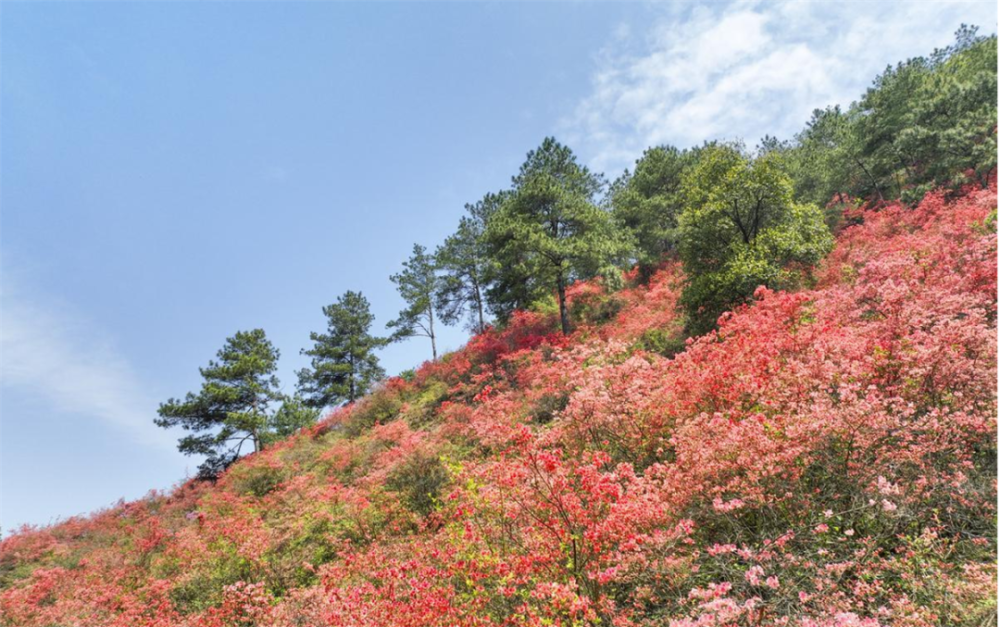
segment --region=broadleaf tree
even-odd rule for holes
[[[359,292],[347,291],[334,303],[323,308],[323,312],[327,319],[327,333],[310,332],[310,339],[314,343],[312,348],[302,350],[302,354],[312,357],[310,367],[298,371],[298,389],[304,404],[309,407],[321,409],[355,401],[366,393],[373,384],[386,376],[374,351],[387,345],[388,339],[371,335],[371,326],[374,320],[368,300]]]
[[[183,400],[172,398],[160,405],[156,424],[165,428],[179,426],[193,434],[180,438],[179,449],[184,454],[207,456],[199,468],[199,474],[204,478],[214,477],[237,459],[248,442],[256,452],[260,450],[268,439],[272,404],[284,400],[276,373],[280,353],[270,342],[261,328],[238,333],[227,339],[217,358],[199,370],[204,380],[198,393],[188,393]]]
[[[685,208],[679,218],[679,252],[688,278],[681,300],[688,312],[690,329],[694,334],[711,330],[721,313],[749,299],[757,287],[780,288],[792,287],[805,270],[820,260],[832,247],[832,237],[818,206],[793,202],[791,180],[785,171],[781,153],[773,151],[754,157],[737,144],[707,147],[695,168],[686,175],[684,184]]]

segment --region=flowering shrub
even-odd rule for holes
[[[574,286],[569,295],[578,330],[564,338],[552,316],[522,312],[505,329],[489,329],[456,353],[417,369],[411,380],[391,379],[366,400],[336,411],[320,424],[237,463],[215,484],[194,483],[47,528],[21,530],[0,543],[0,625],[152,626],[483,626],[602,625],[628,626],[793,625],[808,627],[979,625],[996,619],[996,345],[996,186],[953,198],[931,193],[914,209],[891,203],[852,211],[812,290],[788,293],[757,289],[752,303],[722,315],[717,332],[684,342],[677,312],[680,270],[669,261],[646,284],[608,295],[597,283]]]

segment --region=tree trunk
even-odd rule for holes
[[[433,361],[437,361],[436,340],[434,329],[434,323],[433,306],[428,307],[429,336],[431,341],[432,347],[432,351]]]
[[[478,284],[475,287],[475,296],[478,318],[478,323],[477,332],[481,333],[485,330],[484,315],[482,297]]]
[[[253,428],[250,433],[254,448],[254,453],[260,452],[261,448],[260,443],[260,437],[257,428]],[[255,398],[252,404],[253,412],[255,419],[259,416],[258,409],[258,400]]]
[[[570,326],[568,312],[566,304],[566,288],[562,267],[557,272],[557,288],[559,305],[561,328],[563,334],[567,336],[570,332]]]
[[[880,201],[884,202],[885,200],[881,191],[877,183],[872,175],[869,171],[859,159],[855,158],[856,163],[863,171],[867,176],[869,180],[875,189]]]

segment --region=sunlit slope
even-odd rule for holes
[[[235,464],[216,484],[191,482],[173,491],[43,529],[23,531],[0,543],[0,625],[160,626],[751,625],[980,625],[996,621],[996,186],[952,199],[932,193],[914,210],[893,204],[853,214],[809,290],[793,293],[757,292],[754,303],[722,317],[719,332],[685,342],[676,306],[683,276],[671,261],[648,284],[608,294],[597,284],[578,284],[571,289],[574,334],[562,337],[552,312],[518,313],[507,328],[474,337],[465,348],[419,368],[412,380],[394,379],[358,404],[339,410],[316,427]]]

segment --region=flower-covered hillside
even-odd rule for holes
[[[565,338],[552,315],[520,313],[504,331],[488,330],[459,351],[420,368],[410,380],[393,379],[361,402],[338,411],[321,424],[235,464],[217,483],[190,482],[172,491],[48,528],[23,530],[0,544],[0,625],[228,626],[693,625],[987,625],[996,617],[996,185],[952,199],[931,193],[914,210],[894,203],[859,214],[813,278],[814,288],[794,294],[757,290],[754,303],[723,316],[718,331],[684,343],[676,309],[681,277],[670,263],[646,285],[607,295],[596,284],[578,284],[569,296],[577,331]]]

